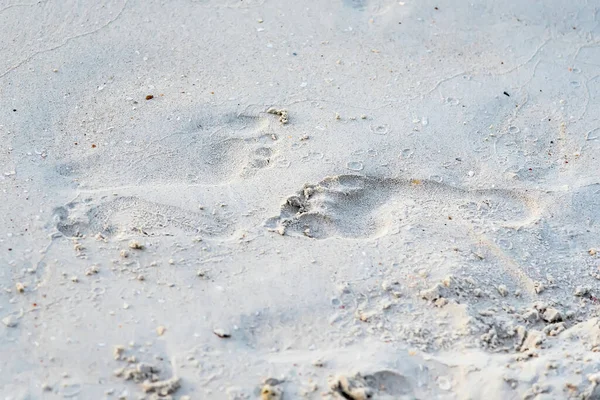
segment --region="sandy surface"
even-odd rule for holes
[[[198,0],[21,1],[0,0],[0,226],[0,393],[2,399],[280,399],[600,399],[600,374],[600,253],[600,122],[600,4],[597,0],[541,1],[322,0],[318,1]]]

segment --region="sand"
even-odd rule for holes
[[[594,0],[502,1],[359,0],[307,1],[241,0],[187,0],[29,1],[0,0],[0,201],[0,394],[2,399],[547,399],[599,399],[600,383],[600,173],[600,3]]]

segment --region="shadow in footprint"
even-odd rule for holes
[[[393,371],[386,370],[382,370],[366,376],[365,379],[368,385],[388,395],[399,396],[412,394],[414,392],[411,381],[406,377]]]

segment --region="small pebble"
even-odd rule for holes
[[[217,336],[221,338],[230,338],[231,336],[231,334],[223,329],[219,328],[217,328],[213,330],[213,333]]]
[[[574,295],[578,297],[582,297],[588,295],[590,292],[590,288],[585,286],[577,286],[575,290]]]
[[[497,290],[501,296],[506,297],[508,295],[508,291],[506,286],[504,285],[499,285],[497,288]]]
[[[18,321],[16,317],[14,315],[10,315],[8,316],[3,318],[2,321],[5,326],[10,327],[10,328],[15,327],[18,325]]]
[[[130,249],[141,250],[145,247],[142,244],[135,240],[131,240],[128,245]]]

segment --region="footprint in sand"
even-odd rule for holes
[[[195,183],[213,185],[229,181],[238,177],[247,179],[263,169],[272,167],[275,153],[272,135],[267,133],[272,119],[240,115],[226,114],[219,116],[207,116],[191,122],[188,130],[171,134],[151,141],[134,151],[115,154],[100,154],[78,162],[73,161],[57,166],[56,171],[61,175],[75,178],[94,188],[119,182],[120,197],[107,196],[101,189],[90,190],[88,198],[55,208],[52,225],[66,236],[70,237],[100,233],[106,237],[125,232],[148,233],[178,230],[204,236],[217,237],[230,236],[234,231],[235,216],[225,209],[217,207],[213,212],[200,212],[147,200],[139,195],[139,184],[162,184],[175,185]]]
[[[55,166],[56,174],[100,186],[105,182],[119,181],[121,185],[133,185],[143,183],[177,182],[207,184],[219,184],[240,177],[245,178],[253,175],[260,170],[272,166],[271,160],[276,154],[273,137],[269,132],[272,121],[268,118],[237,115],[227,115],[219,117],[209,117],[192,122],[187,130],[152,139],[145,143],[131,146],[131,150],[115,152],[109,147],[96,154],[79,161],[71,161]],[[97,169],[98,164],[103,166],[102,170]]]
[[[131,233],[152,235],[156,232],[167,232],[172,233],[176,230],[211,237],[230,236],[234,230],[234,219],[227,211],[217,209],[213,212],[206,211],[198,212],[192,212],[179,207],[152,202],[133,196],[124,196],[107,199],[107,195],[96,199],[89,197],[80,202],[74,201],[54,209],[52,225],[65,236],[70,237],[101,233],[105,238],[122,233]]]
[[[513,225],[523,223],[533,212],[529,205],[531,200],[518,192],[509,190],[467,190],[428,180],[382,178],[354,175],[341,175],[327,178],[316,184],[308,184],[296,194],[287,198],[281,208],[280,215],[266,220],[265,227],[283,234],[293,236],[304,236],[320,239],[332,237],[355,238],[380,237],[390,232],[399,216],[397,211],[401,209],[410,209],[410,213],[417,213],[427,219],[450,219],[467,221],[471,224],[482,223],[498,223],[504,225]]]
[[[270,167],[273,165],[272,160],[275,153],[271,147],[264,146],[260,146],[255,149],[249,156],[245,166],[242,168],[241,175],[243,177],[248,177],[253,175],[261,169]]]

